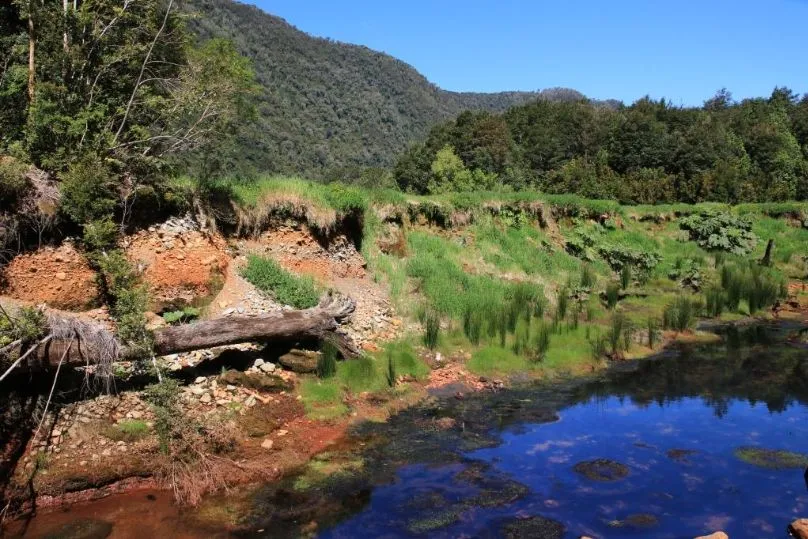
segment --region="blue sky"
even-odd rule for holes
[[[351,0],[250,0],[255,4],[310,34],[368,46],[406,61],[443,89],[462,91],[532,90],[558,86],[574,88],[595,99],[615,98],[630,102],[647,94],[672,100],[675,104],[698,105],[725,86],[738,98],[769,95],[775,85],[787,86],[800,93],[808,92],[808,0],[685,0],[673,3],[653,0],[582,0],[549,2],[540,0],[437,0],[383,1]]]

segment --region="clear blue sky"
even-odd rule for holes
[[[558,86],[574,88],[593,98],[617,98],[629,103],[642,96],[665,97],[680,105],[698,105],[725,86],[738,98],[769,95],[775,85],[786,86],[799,93],[808,92],[808,0],[684,0],[672,3],[653,0],[557,0],[553,2],[538,0],[408,0],[376,1],[360,0],[247,0],[310,34],[368,46],[406,61],[443,89],[465,91],[533,90]]]

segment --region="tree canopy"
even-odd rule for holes
[[[770,97],[736,101],[723,89],[701,107],[677,107],[666,101],[643,98],[629,106],[612,107],[582,99],[558,102],[539,100],[511,108],[502,114],[465,112],[445,123],[435,126],[423,142],[414,144],[401,154],[395,166],[395,180],[402,190],[419,193],[435,192],[433,186],[443,184],[435,166],[445,159],[446,147],[455,152],[471,176],[476,172],[489,175],[496,188],[519,189],[528,186],[555,193],[577,193],[587,197],[612,198],[628,203],[721,201],[730,203],[808,198],[808,95],[801,98],[786,88],[775,88]]]

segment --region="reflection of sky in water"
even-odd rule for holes
[[[492,464],[491,474],[503,474],[530,487],[531,494],[503,507],[468,509],[460,513],[457,523],[429,533],[430,537],[490,536],[493,523],[505,517],[539,515],[561,521],[568,527],[568,536],[681,538],[723,529],[734,539],[784,536],[784,529],[791,520],[808,513],[808,496],[802,470],[768,470],[745,464],[732,455],[737,446],[750,445],[808,453],[808,408],[793,404],[783,412],[771,414],[763,403],[752,405],[745,401],[731,401],[720,417],[700,398],[687,398],[661,406],[655,404],[640,406],[613,397],[575,405],[560,412],[561,420],[552,424],[530,425],[503,433],[501,446],[471,452],[468,457]],[[449,504],[474,495],[476,489],[452,478],[464,465],[439,467],[409,466],[400,470],[396,484],[375,488],[370,505],[362,512],[322,535],[326,537],[407,537],[407,522],[430,514],[411,500],[424,500],[427,493],[440,493]],[[575,463],[596,458],[612,459],[630,466],[629,478],[605,484],[584,479],[571,469]],[[657,516],[660,525],[644,529],[608,525],[640,512]],[[674,460],[665,453],[672,449],[697,450]],[[440,498],[426,506],[440,513]]]

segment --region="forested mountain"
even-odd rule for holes
[[[555,89],[542,92],[458,93],[441,90],[404,62],[365,47],[312,37],[284,21],[253,6],[227,0],[188,0],[185,7],[191,15],[188,26],[202,38],[222,37],[233,41],[240,52],[252,60],[258,81],[265,91],[260,95],[257,125],[242,134],[239,150],[256,170],[322,177],[335,169],[392,166],[396,157],[409,143],[424,138],[431,126],[468,109],[503,111],[511,106],[541,97],[553,100],[575,100],[584,97],[574,90]]]
[[[725,89],[699,107],[677,107],[666,101],[643,98],[630,106],[602,107],[586,100],[555,102],[541,100],[514,107],[502,114],[463,112],[455,119],[434,127],[425,141],[411,146],[398,160],[394,176],[401,190],[424,193],[481,189],[535,188],[554,193],[574,193],[593,198],[614,198],[626,203],[692,202],[711,201],[734,203],[808,198],[808,94],[801,97],[787,88],[775,88],[770,97],[735,101]]]

